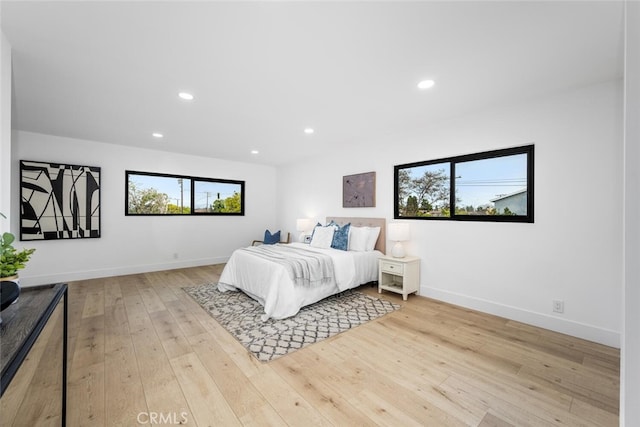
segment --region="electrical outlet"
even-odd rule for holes
[[[564,301],[560,300],[554,300],[553,303],[553,312],[559,313],[563,313],[564,311]]]

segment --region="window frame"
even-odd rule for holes
[[[222,179],[218,178],[198,177],[193,176],[152,172],[125,170],[125,202],[124,206],[125,216],[245,216],[245,180],[240,180]],[[138,175],[176,179],[190,180],[189,194],[190,210],[188,213],[133,213],[129,212],[129,184],[131,175]],[[195,212],[195,190],[197,183],[210,183],[234,184],[240,186],[240,212]]]
[[[426,220],[498,222],[519,223],[534,223],[534,144],[529,145],[488,151],[470,154],[404,164],[394,166],[394,219],[411,219]],[[462,215],[456,213],[456,164],[479,160],[484,160],[512,156],[526,154],[527,176],[526,200],[527,215]],[[449,192],[449,204],[450,216],[401,216],[399,210],[399,172],[404,169],[433,165],[447,162],[449,166],[448,174]]]

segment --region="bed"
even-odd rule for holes
[[[344,232],[344,226],[350,223],[349,244],[354,243],[353,250],[343,250],[319,246],[314,244],[302,243],[267,245],[239,249],[233,252],[220,277],[218,288],[221,292],[234,291],[242,291],[260,303],[264,308],[263,322],[270,318],[281,319],[293,316],[303,307],[340,292],[377,280],[378,276],[378,258],[386,252],[386,220],[382,218],[336,217],[327,217],[325,224],[336,223]],[[370,233],[378,227],[379,231],[374,245],[369,241],[366,249],[357,244],[363,232]],[[318,234],[314,233],[314,239],[318,239],[323,230],[317,230]]]

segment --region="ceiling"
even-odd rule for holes
[[[1,27],[13,49],[13,128],[18,130],[269,165],[282,165],[332,150],[388,144],[401,135],[418,135],[434,123],[480,110],[524,102],[548,94],[623,77],[623,3],[570,1],[434,2],[308,2],[106,1],[1,1]],[[434,79],[432,89],[417,90],[419,80]],[[177,98],[180,91],[190,91],[196,98],[188,102]],[[308,126],[316,131],[311,135],[303,133]],[[153,138],[152,132],[161,132],[164,138]]]

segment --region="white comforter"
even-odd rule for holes
[[[333,249],[323,249],[311,247],[307,244],[299,243],[291,243],[306,249],[324,253],[330,256],[333,261],[335,277],[331,282],[312,287],[295,285],[286,268],[279,264],[254,255],[250,251],[237,250],[232,254],[223,271],[218,284],[218,289],[223,292],[240,289],[261,303],[264,307],[265,314],[263,320],[270,318],[282,319],[295,315],[302,307],[311,304],[329,296],[377,279],[377,259],[383,254],[377,251],[369,252],[344,251]]]

